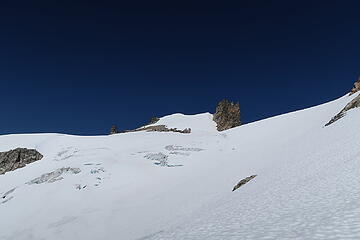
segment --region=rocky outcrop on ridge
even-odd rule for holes
[[[349,103],[335,116],[324,126],[328,126],[332,124],[340,119],[346,115],[347,111],[351,110],[352,109],[360,107],[360,95],[356,97]]]
[[[242,186],[250,181],[258,175],[253,175],[251,176],[241,180],[237,185],[235,185],[232,191],[234,191],[241,187]]]
[[[111,127],[110,134],[110,135],[119,133],[118,128],[116,125],[114,125]]]
[[[151,132],[174,132],[188,134],[186,133],[191,133],[191,128],[186,128],[182,130],[180,130],[176,128],[168,128],[164,125],[155,125],[153,126],[147,126],[131,130],[118,131],[118,130],[115,125],[111,128],[110,135],[120,133],[125,133],[142,131]]]
[[[217,125],[217,130],[222,131],[242,125],[240,118],[240,107],[239,103],[230,102],[229,100],[224,99],[218,103],[215,114],[213,116],[213,121],[215,121]],[[149,131],[164,132],[191,133],[191,129],[187,128],[180,130],[176,128],[169,128],[165,125],[155,125],[160,119],[157,117],[152,117],[149,123],[143,127],[137,128],[138,129],[119,131],[115,124],[111,129],[110,134],[124,133],[142,131],[144,131],[151,132]]]
[[[218,131],[222,131],[239,126],[242,124],[240,118],[240,107],[239,103],[234,103],[224,99],[217,104],[215,115],[214,113],[213,119],[217,124],[217,129]]]
[[[360,77],[359,77],[357,82],[354,83],[354,86],[351,91],[350,94],[351,95],[359,91],[360,91]]]
[[[153,117],[149,120],[151,121],[147,124],[149,125],[157,123],[160,119],[157,117]]]
[[[16,149],[4,152],[0,152],[0,174],[3,174],[9,171],[12,171],[16,169],[24,167],[28,164],[42,159],[43,155],[36,150],[34,149],[20,148],[16,148]]]
[[[180,130],[176,128],[168,128],[164,125],[156,125],[154,126],[148,126],[132,130],[127,130],[124,132],[133,132],[142,131],[153,132],[151,131],[160,132],[170,132],[187,133],[191,133],[191,129],[189,128],[183,129],[185,130]]]

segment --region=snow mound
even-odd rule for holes
[[[192,133],[193,132],[200,131],[213,132],[217,131],[216,128],[216,124],[213,120],[213,115],[209,113],[198,114],[194,115],[185,115],[180,113],[176,113],[176,114],[169,115],[161,118],[160,119],[159,121],[153,124],[146,126],[164,125],[168,128],[176,128],[180,130],[186,129],[187,128],[191,128]]]

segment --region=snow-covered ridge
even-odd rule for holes
[[[179,129],[192,128],[191,135],[169,132],[132,132],[107,136],[76,136],[57,134],[0,135],[0,152],[18,147],[35,148],[44,155],[43,159],[16,170],[0,176],[0,239],[8,240],[35,239],[153,239],[312,239],[358,239],[360,235],[360,206],[358,186],[360,179],[360,113],[359,109],[352,109],[345,117],[328,127],[323,126],[358,94],[353,94],[322,105],[248,124],[221,132],[217,131],[211,114],[207,113],[190,116],[175,114],[161,118],[156,124]],[[253,175],[258,176],[232,193],[233,188],[240,180]]]
[[[173,128],[182,129],[191,128],[192,131],[202,131],[213,132],[217,131],[216,128],[216,124],[213,120],[213,115],[209,113],[205,113],[193,115],[186,115],[179,113],[175,113],[177,114],[173,114],[166,116],[162,117],[159,121],[153,124],[148,125],[146,126],[164,125],[169,128]]]

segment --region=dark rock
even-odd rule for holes
[[[42,159],[43,155],[38,152],[37,150],[33,149],[20,148],[16,148],[16,149],[5,152],[0,152],[0,174],[3,174],[9,171],[12,171],[19,168],[25,167],[25,165]]]
[[[179,132],[184,133],[191,133],[191,128],[187,128],[181,131]]]
[[[153,117],[149,120],[151,121],[147,124],[149,125],[157,123],[160,119],[156,117]]]
[[[128,130],[124,132],[130,132],[145,131],[150,132],[154,131],[159,132],[174,132],[183,133],[188,134],[186,133],[191,133],[191,129],[189,128],[183,129],[185,130],[180,130],[176,128],[168,128],[164,125],[157,125],[153,126],[149,126],[140,128],[133,130]]]
[[[116,125],[114,125],[111,127],[110,134],[110,135],[119,133],[118,128]]]
[[[237,185],[235,185],[232,191],[234,191],[241,187],[242,186],[250,181],[258,175],[253,175],[251,176],[241,180]]]
[[[360,77],[359,77],[357,82],[354,83],[354,86],[351,91],[350,94],[351,95],[359,91],[360,91]]]
[[[349,103],[335,116],[324,126],[328,126],[332,124],[340,119],[346,115],[347,111],[351,110],[352,109],[360,107],[360,95],[356,97]]]
[[[217,124],[217,130],[220,131],[226,130],[232,128],[239,126],[242,124],[240,118],[240,107],[239,103],[236,103],[236,104],[225,99],[224,99],[217,105],[215,115],[214,113],[213,119]]]

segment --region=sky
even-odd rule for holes
[[[52,132],[85,135],[107,134],[114,123],[121,129],[131,129],[146,124],[153,115],[159,117],[175,113],[192,114],[215,111],[216,103],[225,98],[240,103],[243,123],[247,123],[328,102],[346,94],[360,75],[360,18],[358,1],[270,1],[266,0],[232,1],[48,1],[1,1],[0,6],[0,134],[21,133]]]

